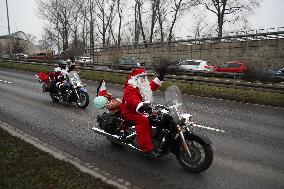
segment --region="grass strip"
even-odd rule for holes
[[[104,183],[99,179],[97,179],[85,173],[81,172],[72,165],[66,162],[57,159],[45,152],[39,150],[33,146],[11,135],[0,128],[0,188],[10,189],[21,188],[27,188],[31,189],[35,188],[62,189],[94,189],[92,188],[101,189],[113,189],[114,187]]]
[[[280,107],[284,107],[284,94],[267,92],[264,92],[256,90],[250,90],[230,88],[213,86],[194,84],[187,83],[183,81],[172,81],[168,80],[163,83],[161,90],[165,89],[172,84],[178,85],[182,93],[196,95],[198,96],[211,97],[236,101],[240,102],[261,104]],[[82,78],[92,80],[99,81],[103,79],[110,83],[120,84],[123,85],[128,75],[123,74],[107,72],[95,71],[89,71],[81,70],[80,74]],[[35,72],[41,72],[39,71],[45,72],[51,69],[43,66],[23,64],[7,63],[0,63],[0,67],[12,69],[16,69]]]

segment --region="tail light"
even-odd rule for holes
[[[209,66],[207,65],[203,67],[210,70],[213,70],[213,66]]]

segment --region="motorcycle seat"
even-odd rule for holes
[[[129,127],[135,126],[134,125],[134,123],[132,121],[128,120],[124,120],[123,123],[124,126],[128,128]]]

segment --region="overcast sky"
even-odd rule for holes
[[[9,11],[10,21],[10,27],[11,33],[18,31],[23,31],[27,34],[30,33],[34,35],[39,39],[41,38],[43,22],[37,15],[37,7],[36,0],[8,0]],[[263,0],[261,7],[257,9],[256,14],[249,19],[251,25],[253,29],[267,28],[274,27],[284,27],[284,10],[283,12],[284,4],[284,0]],[[6,9],[6,0],[0,0],[0,35],[4,35],[8,34],[7,18]]]

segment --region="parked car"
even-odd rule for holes
[[[245,73],[247,70],[247,66],[245,62],[241,61],[229,61],[231,62],[226,62],[217,66],[218,67],[214,67],[214,71],[216,72],[220,72],[237,73]]]
[[[213,66],[208,65],[208,62],[203,60],[185,60],[180,62],[176,65],[172,65],[168,68],[172,71],[171,72],[181,73],[186,72],[211,72],[213,70]]]
[[[16,59],[24,59],[28,58],[28,54],[20,53],[16,53],[18,54],[15,54]]]
[[[5,59],[10,59],[12,57],[8,54],[4,54],[0,56],[2,57],[0,58]]]
[[[124,59],[119,59],[116,61],[112,63],[111,68],[114,69],[118,69],[129,70],[133,68],[142,67],[146,66],[145,65],[145,63],[144,63],[139,60],[135,58],[122,58]]]
[[[34,54],[33,54],[27,57],[27,59],[32,60],[48,60],[52,58],[52,54],[50,53],[36,53]]]
[[[284,68],[273,68],[266,70],[265,75],[269,77],[270,78],[280,78],[284,79]]]
[[[91,58],[89,57],[79,57],[79,58],[75,60],[75,62],[81,64],[82,65],[89,64],[93,64],[93,62]]]

